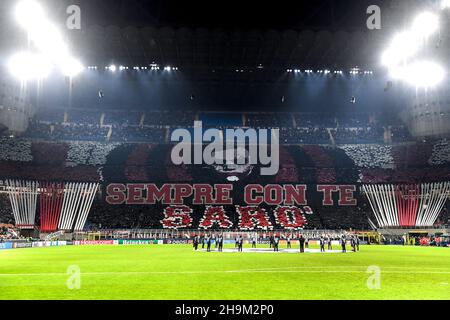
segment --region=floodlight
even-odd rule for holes
[[[20,25],[28,31],[30,31],[36,26],[45,21],[45,14],[43,9],[40,4],[33,0],[24,0],[19,2],[15,9],[15,13],[16,19]]]
[[[413,32],[403,32],[396,35],[393,39],[388,49],[383,53],[382,58],[382,64],[389,67],[395,65],[404,61],[413,55],[417,52],[420,46],[420,41]]]
[[[62,73],[66,76],[70,77],[74,77],[81,73],[84,68],[80,61],[77,60],[71,57],[70,58],[63,62],[61,66]]]
[[[33,29],[29,31],[30,38],[39,50],[50,57],[54,60],[62,59],[60,58],[64,57],[68,57],[69,53],[68,49],[64,42],[62,35],[56,26],[49,22],[45,21],[33,27]]]
[[[114,65],[110,65],[108,68],[110,71],[115,72],[117,69],[118,68]]]
[[[413,23],[412,30],[413,33],[419,36],[424,38],[429,36],[435,32],[438,29],[439,25],[439,21],[438,16],[430,12],[423,12],[417,16]]]
[[[51,65],[49,61],[42,56],[34,54],[27,52],[23,52],[14,55],[8,62],[8,66],[11,74],[21,80],[26,80],[41,79],[46,77],[50,73],[51,69]]]
[[[441,82],[444,78],[445,74],[444,69],[440,66],[434,63],[428,62],[419,62],[412,65],[406,69],[406,81],[413,85],[417,87],[431,87],[435,86]]]
[[[390,72],[392,77],[402,80],[416,87],[433,87],[442,82],[445,76],[445,72],[443,68],[437,64],[432,62],[423,61],[419,62],[416,62],[410,65],[403,67],[392,68]]]

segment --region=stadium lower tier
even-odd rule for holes
[[[151,206],[110,206],[99,202],[94,205],[85,229],[99,229],[104,228],[108,229],[127,228],[132,229],[149,228],[183,229],[224,230],[228,229],[237,230],[279,230],[324,229],[346,229],[353,228],[362,230],[370,228],[366,213],[359,209],[350,210],[336,209],[320,212],[315,212],[308,208],[282,206],[276,207],[216,206],[165,206],[161,205]]]
[[[362,229],[395,226],[430,226],[448,223],[448,204],[445,197],[449,189],[443,183],[450,180],[450,140],[422,143],[383,145],[299,145],[279,146],[279,171],[273,175],[261,176],[261,166],[250,164],[174,165],[171,156],[174,146],[169,144],[80,142],[54,142],[2,137],[0,141],[0,193],[4,193],[4,205],[0,206],[0,222],[13,223],[21,227],[32,228],[36,226],[45,231],[80,229],[92,227],[123,228],[199,228],[209,207],[223,207],[230,224],[222,225],[216,221],[211,222],[211,228],[258,228],[263,227],[284,228],[290,223],[296,228],[341,229]],[[276,211],[278,206],[297,207],[301,213],[288,212],[289,220],[282,225]],[[240,208],[255,207],[257,217],[250,219],[252,224],[242,226]],[[226,200],[227,187],[218,196],[217,186],[229,186],[233,201]],[[155,199],[145,196],[152,183]],[[179,211],[190,214],[183,223],[183,215],[175,216]],[[258,210],[265,210],[263,220]],[[171,188],[168,195],[163,187]],[[267,192],[267,186],[276,186]],[[271,223],[264,226],[264,219]],[[254,224],[254,219],[263,225]],[[304,185],[305,196],[301,193]]]
[[[236,197],[230,205],[211,204],[207,205],[195,205],[192,197],[184,199],[183,204],[164,204],[160,202],[141,204],[134,202],[113,203],[107,194],[104,198],[98,193],[90,208],[88,201],[89,194],[82,190],[78,199],[75,193],[70,200],[63,201],[69,196],[62,197],[57,192],[46,190],[35,199],[35,209],[21,209],[20,200],[25,208],[26,199],[22,200],[17,194],[11,202],[11,197],[5,194],[0,196],[1,207],[0,214],[0,223],[11,223],[22,229],[38,229],[42,232],[49,233],[59,230],[73,231],[111,229],[156,229],[179,230],[199,229],[206,230],[241,230],[245,231],[262,230],[367,230],[388,227],[419,227],[423,228],[448,226],[450,222],[450,208],[449,203],[436,196],[436,201],[432,202],[432,197],[407,194],[400,197],[411,200],[399,201],[398,205],[383,208],[384,199],[378,206],[359,191],[349,192],[353,186],[346,186],[340,191],[332,191],[343,187],[329,185],[320,192],[309,190],[304,201],[305,205],[291,204],[287,205],[288,199],[279,205],[268,205],[266,200],[260,204],[248,204],[249,199]],[[258,198],[257,193],[252,193],[251,198]],[[324,201],[331,201],[330,205],[324,205]],[[141,202],[137,196],[134,201]],[[242,193],[236,188],[237,194]],[[345,205],[344,200],[351,204]],[[401,196],[395,192],[394,196]]]

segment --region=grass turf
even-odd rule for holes
[[[189,245],[148,245],[144,246],[75,246],[6,250],[0,250],[0,299],[154,299],[163,300],[210,299],[214,300],[231,299],[259,300],[272,299],[304,300],[321,299],[450,299],[450,250],[445,248],[380,246],[362,246],[360,252],[344,254],[306,254],[218,253],[194,252]],[[67,270],[70,265],[79,266],[81,273],[80,289],[70,290],[66,284],[69,277]],[[368,290],[367,280],[372,274],[367,273],[368,266],[378,266],[381,270],[380,290]]]

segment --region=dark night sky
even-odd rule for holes
[[[384,7],[389,7],[393,0],[287,0],[272,1],[262,0],[258,1],[252,0],[159,0],[41,0],[58,16],[63,16],[66,7],[70,4],[76,4],[80,5],[85,23],[89,25],[146,26],[196,27],[234,29],[297,29],[312,28],[332,30],[337,29],[343,29],[356,30],[365,28],[367,6],[375,4]],[[2,0],[3,4],[12,0]]]

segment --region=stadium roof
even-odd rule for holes
[[[177,29],[169,27],[158,28],[148,27],[140,28],[132,27],[120,28],[115,26],[103,27],[95,26],[88,29],[86,33],[75,35],[77,43],[81,44],[84,60],[92,64],[104,65],[113,62],[120,64],[137,65],[147,65],[153,62],[163,65],[169,65],[185,68],[201,68],[218,69],[227,67],[231,69],[241,69],[262,68],[271,69],[302,68],[348,68],[356,66],[370,68],[377,64],[379,57],[379,41],[374,40],[378,35],[365,32],[351,32],[341,31],[335,32],[306,30],[298,32],[293,30],[279,31],[272,30],[266,31],[250,31],[196,28],[198,29],[181,28]]]
[[[79,4],[82,11],[82,29],[78,31],[66,31],[72,50],[87,65],[107,66],[111,63],[127,65],[148,65],[154,62],[162,66],[171,65],[186,69],[204,70],[208,72],[225,68],[232,70],[251,69],[268,70],[292,68],[334,68],[343,69],[357,66],[367,69],[373,69],[379,65],[379,56],[389,32],[371,31],[366,28],[367,6],[377,4],[390,11],[396,8],[397,1],[336,0],[287,2],[276,6],[258,1],[247,1],[245,5],[240,1],[119,0],[115,1],[95,0],[62,1],[42,0],[55,18],[63,24],[67,16],[66,9],[68,4]],[[1,24],[0,39],[3,50],[16,50],[26,42],[26,35],[20,34],[12,20],[4,19]],[[12,0],[4,0],[0,6],[3,17],[14,6]]]

